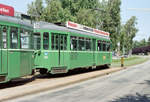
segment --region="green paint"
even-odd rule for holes
[[[21,43],[20,36],[20,29],[24,29],[28,31],[33,32],[33,28],[18,24],[19,23],[14,24],[16,23],[6,22],[0,21],[0,79],[1,77],[1,76],[5,76],[5,80],[0,81],[0,83],[9,81],[10,80],[31,74],[32,72],[32,71],[34,60],[33,56],[32,58],[33,50],[31,49],[21,49],[20,47]],[[12,46],[10,41],[11,39],[10,34],[11,36],[11,28],[14,27],[18,29],[18,33],[17,31],[18,37],[17,35],[18,40],[16,48],[11,49],[10,47]],[[6,35],[6,37],[3,35],[4,31],[3,28],[7,28],[5,29]],[[13,41],[12,39],[12,43],[15,43],[14,39]],[[3,40],[6,38],[6,42]],[[31,32],[30,35],[32,34]],[[8,47],[5,47],[6,46]]]

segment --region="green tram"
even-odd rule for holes
[[[6,82],[11,80],[13,79],[20,78],[20,77],[28,75],[32,73],[32,69],[34,64],[34,57],[32,56],[34,51],[33,48],[33,27],[29,21],[22,20],[17,18],[8,16],[4,16],[0,15],[0,83]]]
[[[68,24],[71,25],[66,27],[64,26],[59,26],[54,24],[43,22],[38,22],[34,24],[34,43],[36,51],[35,55],[34,66],[35,69],[38,69],[41,74],[49,73],[53,74],[66,73],[70,70],[72,70],[78,68],[96,68],[97,66],[106,65],[110,65],[112,60],[111,43],[109,36],[108,37],[109,33],[108,33],[95,29],[84,26],[71,22],[67,22],[67,26]],[[81,26],[79,30],[77,30],[76,26]],[[81,30],[81,27],[85,29]],[[95,32],[92,31],[96,30],[95,31]]]

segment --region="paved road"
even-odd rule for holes
[[[146,62],[146,63],[129,68],[112,74],[101,77],[87,81],[69,86],[55,90],[53,90],[45,92],[41,92],[41,93],[30,96],[26,96],[18,99],[15,99],[7,102],[150,102],[150,61]]]

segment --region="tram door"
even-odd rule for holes
[[[66,60],[65,54],[66,56],[65,50],[67,50],[67,35],[63,34],[52,34],[52,50],[53,50],[57,51],[52,55],[54,59],[53,60],[56,65],[57,63],[58,68],[60,66],[65,66],[66,64],[65,60],[66,62],[65,58]]]
[[[8,59],[7,61],[8,56],[8,52],[7,49],[8,51],[7,46],[7,38],[8,28],[5,26],[0,26],[0,74],[6,74],[8,70],[7,68],[8,66]]]
[[[59,49],[58,54],[58,60],[59,66],[65,66],[66,62],[65,63],[66,59],[65,55],[66,55],[65,51],[67,48],[67,35],[59,35],[59,39],[58,43],[59,41],[58,45],[59,43],[58,47],[58,51]]]

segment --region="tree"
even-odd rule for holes
[[[43,1],[41,0],[35,0],[37,1],[30,3],[32,4],[28,4],[28,9],[27,13],[32,16],[36,17],[36,20],[41,20],[42,18],[42,17],[44,10]]]
[[[91,11],[93,10],[87,9],[82,9],[78,11],[80,12],[77,13],[77,18],[76,16],[77,20],[77,21],[80,25],[81,24],[95,28],[97,26],[95,25],[97,21],[96,20],[94,16],[94,12]],[[87,19],[88,19],[88,20],[87,21]]]
[[[44,21],[55,23],[58,22],[62,22],[62,19],[64,15],[63,14],[63,9],[61,5],[61,2],[58,0],[49,0],[51,1],[47,0],[47,2],[44,13],[43,14]]]
[[[98,29],[101,29],[110,33],[111,40],[112,42],[113,50],[116,50],[117,48],[117,44],[119,39],[121,27],[121,23],[120,10],[121,0],[109,0],[107,1],[103,1],[101,4],[102,9],[103,7],[103,12],[102,10],[101,15],[100,17],[102,22],[100,28]]]
[[[125,52],[124,53],[125,48],[124,50],[126,42],[126,37],[125,39],[126,35],[124,27],[124,25],[121,26],[120,36],[119,41],[120,39],[120,51],[123,55]]]
[[[133,46],[133,48],[137,48],[141,47],[148,46],[148,41],[145,40],[145,38],[139,41],[134,41]]]
[[[125,46],[126,52],[128,52],[129,54],[129,52],[133,47],[133,39],[136,35],[136,34],[138,31],[137,27],[136,29],[137,20],[135,16],[132,16],[126,23],[123,28],[122,33],[125,34],[125,42],[126,42]]]
[[[95,22],[96,24],[95,18],[96,20],[95,12],[92,11],[95,7],[96,9],[98,4],[99,6],[99,0],[46,0],[45,5],[44,7],[42,1],[43,0],[37,0],[28,5],[28,14],[33,15],[38,15],[38,20],[43,20],[49,22],[55,23],[56,22],[65,22],[69,20],[77,23],[84,24],[87,26],[94,27],[96,27]],[[35,9],[39,7],[41,8],[37,9]]]
[[[140,43],[141,48],[142,47],[147,46],[147,42],[146,42],[145,38],[141,40]]]
[[[62,3],[62,8],[68,10],[70,13],[73,19],[72,21],[76,22],[77,23],[92,27],[94,27],[95,29],[96,25],[96,20],[98,16],[94,16],[96,15],[96,11],[95,13],[94,9],[98,8],[99,2],[99,0],[60,0]]]
[[[133,44],[133,48],[136,48],[141,47],[140,42],[138,41],[134,41]]]
[[[148,39],[148,44],[150,47],[150,36]]]

